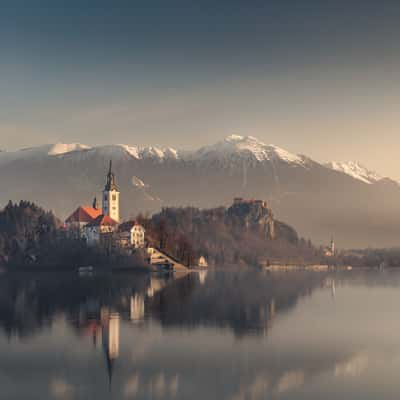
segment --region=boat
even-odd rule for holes
[[[79,275],[83,276],[88,275],[92,275],[94,270],[94,267],[92,266],[80,266],[82,267],[78,267],[78,271]]]

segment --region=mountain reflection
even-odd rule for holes
[[[3,276],[0,282],[0,325],[8,338],[16,337],[25,338],[32,336],[46,328],[50,328],[54,319],[62,315],[78,336],[91,336],[94,347],[101,347],[105,357],[109,379],[112,380],[114,362],[119,356],[120,324],[122,320],[138,324],[143,324],[150,319],[156,320],[165,328],[178,326],[191,329],[197,326],[210,326],[232,329],[237,337],[249,334],[265,334],[271,326],[276,315],[289,309],[295,305],[299,297],[308,294],[323,281],[323,275],[313,274],[293,275],[294,279],[288,280],[278,274],[271,275],[250,271],[232,273],[200,271],[178,278],[140,274],[104,275],[89,277],[81,277],[69,274],[12,274]]]

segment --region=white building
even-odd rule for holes
[[[101,244],[102,239],[105,239],[105,237],[109,237],[110,239],[117,226],[117,222],[108,216],[101,214],[91,222],[84,226],[83,231],[83,236],[86,238],[88,246],[96,246]]]
[[[208,263],[205,257],[204,256],[200,256],[198,262],[198,267],[203,268],[204,268],[208,267]]]
[[[119,221],[119,192],[115,183],[115,176],[112,170],[112,163],[110,160],[110,164],[105,187],[103,191],[102,202],[102,210],[97,205],[97,200],[95,197],[92,207],[82,206],[78,207],[67,219],[65,222],[68,234],[73,237],[86,239],[88,245],[92,246],[100,244],[102,238],[115,231]],[[111,240],[111,234],[107,237]]]
[[[121,224],[118,229],[118,240],[121,247],[125,247],[142,248],[145,246],[145,228],[136,221],[128,221]]]
[[[102,204],[103,214],[108,216],[119,223],[120,219],[119,200],[120,192],[119,192],[115,182],[115,176],[112,170],[112,162],[110,161],[109,171],[107,175],[107,179],[105,187],[103,191]]]
[[[102,214],[102,210],[94,207],[80,206],[66,219],[65,223],[68,233],[72,236],[77,238],[81,237],[84,231],[84,227],[89,223],[93,222],[96,218]]]

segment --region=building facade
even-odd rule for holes
[[[118,223],[106,215],[101,215],[94,220],[86,225],[83,229],[83,237],[86,239],[88,246],[99,246],[102,242],[110,241],[114,232]]]
[[[119,201],[120,193],[116,185],[114,172],[113,174],[112,169],[112,163],[110,160],[109,171],[107,177],[106,184],[102,196],[102,204],[103,214],[109,216],[115,221],[120,222],[120,214]]]
[[[84,227],[95,219],[102,214],[102,210],[94,207],[80,206],[66,219],[65,224],[68,234],[72,237],[77,238],[81,238],[84,232]]]
[[[145,247],[145,228],[136,221],[128,221],[123,223],[119,226],[118,233],[118,240],[121,247],[126,247],[141,248]]]

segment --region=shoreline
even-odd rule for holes
[[[64,272],[79,273],[79,268],[82,268],[83,266],[60,265],[56,266],[44,265],[46,266],[20,265],[14,265],[10,266],[6,266],[0,267],[0,271],[4,273],[13,272],[52,272],[50,273]],[[151,271],[149,267],[143,266],[120,266],[98,265],[94,265],[93,270],[97,272],[137,272],[150,273]]]
[[[318,271],[339,270],[351,270],[355,267],[348,265],[343,265],[337,266],[325,264],[309,264],[303,265],[281,264],[274,264],[267,266],[262,266],[261,269],[269,271],[297,271],[301,270],[308,271]],[[359,267],[362,268],[364,267]]]

